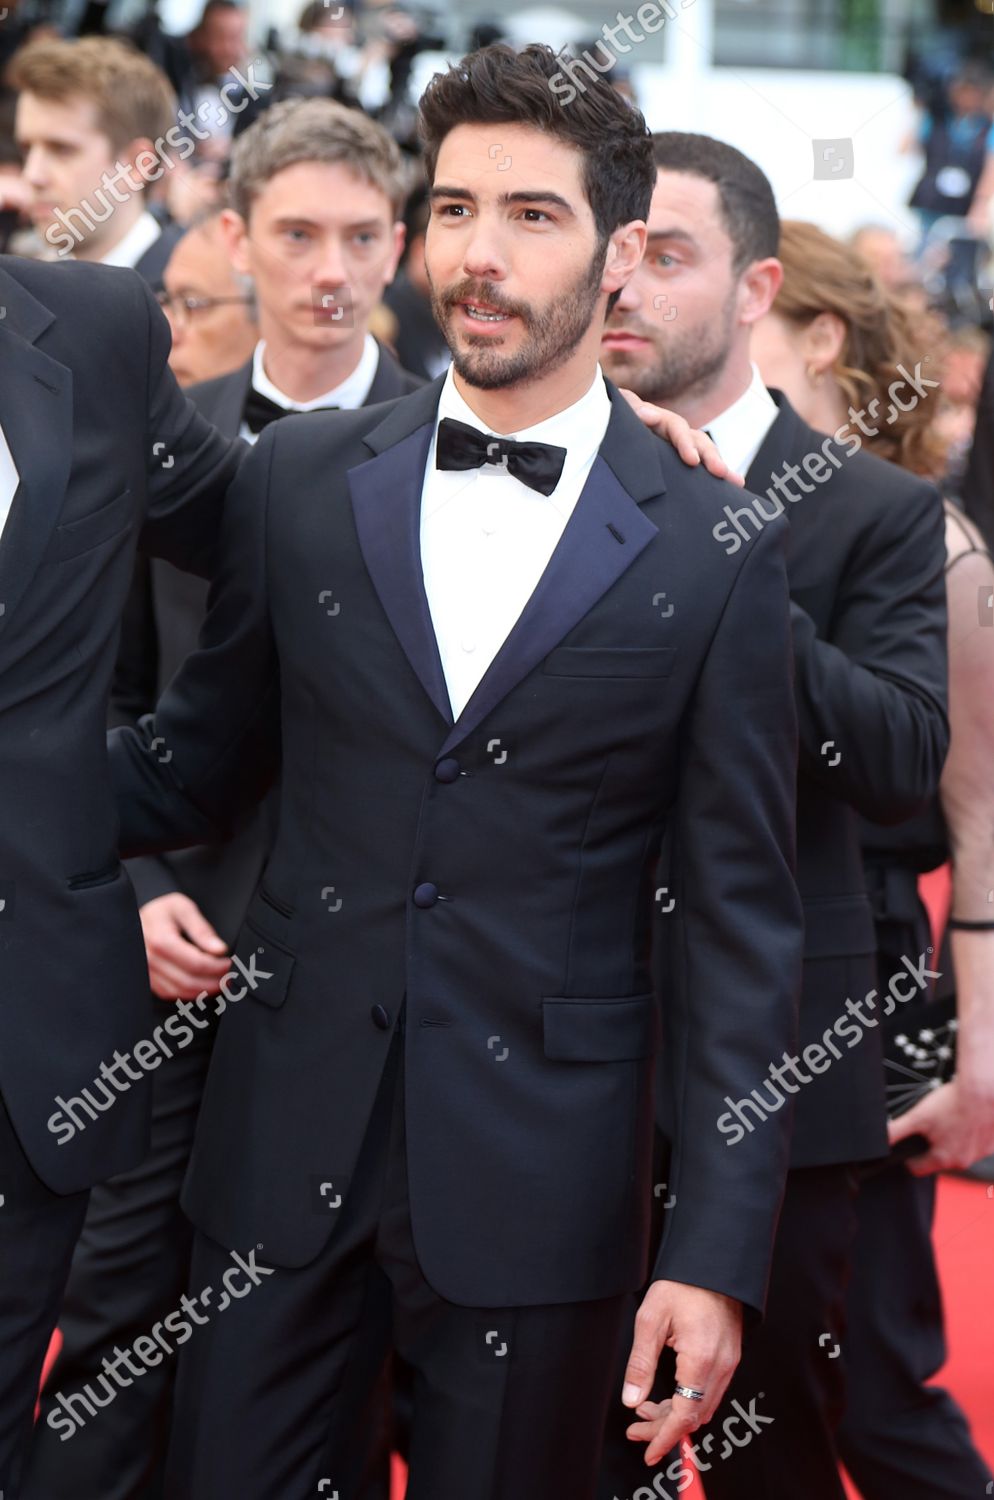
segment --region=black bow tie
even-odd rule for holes
[[[465,470],[489,464],[500,465],[527,486],[547,496],[553,493],[561,477],[567,452],[566,448],[535,442],[520,442],[483,433],[471,425],[446,417],[439,424],[436,449],[436,468],[448,470]]]
[[[243,409],[243,420],[253,434],[258,434],[272,421],[296,412],[297,408],[285,408],[250,386]],[[311,410],[340,410],[338,406],[311,408]]]

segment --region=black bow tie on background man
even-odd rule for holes
[[[527,486],[547,496],[555,490],[563,471],[567,450],[561,447],[535,442],[521,442],[484,433],[469,425],[454,419],[444,418],[439,425],[436,449],[436,468],[448,470],[465,470],[489,464],[499,465]]]
[[[253,434],[258,434],[272,421],[290,414],[299,414],[298,408],[285,408],[250,386],[243,409],[243,420]],[[326,407],[309,408],[311,410],[339,410],[339,406],[331,405]]]

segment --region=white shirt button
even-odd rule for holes
[[[466,653],[471,653],[476,650],[477,642],[472,636],[464,635],[461,641],[462,650]]]

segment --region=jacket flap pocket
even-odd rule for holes
[[[661,677],[671,675],[676,654],[676,647],[629,648],[595,648],[561,647],[552,651],[543,663],[544,674],[560,676],[622,678]]]
[[[57,560],[63,560],[83,553],[120,533],[130,525],[136,514],[132,492],[129,488],[97,510],[74,521],[65,523],[57,527],[52,549],[52,553]]]
[[[272,1008],[280,1008],[285,1001],[295,963],[293,954],[253,927],[246,920],[241,930],[232,955],[232,976],[225,981],[230,990],[229,999],[242,999],[246,994]]]
[[[554,1060],[606,1062],[642,1059],[653,1055],[658,1046],[657,1025],[658,1010],[654,994],[616,999],[544,998],[542,1003],[544,1050],[546,1056]]]

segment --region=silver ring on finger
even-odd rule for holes
[[[705,1396],[705,1391],[687,1386],[676,1384],[674,1387],[674,1395],[678,1395],[693,1401],[700,1402],[704,1400]]]

